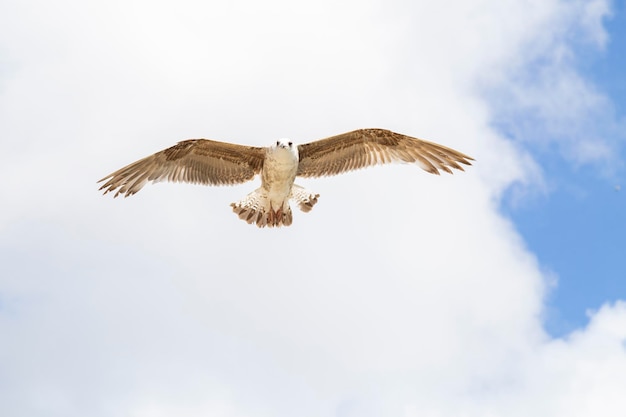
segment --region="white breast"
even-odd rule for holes
[[[298,166],[298,157],[297,152],[292,149],[279,147],[273,147],[268,149],[261,176],[262,182],[262,187],[267,193],[272,202],[273,206],[279,206],[289,197],[295,178]]]

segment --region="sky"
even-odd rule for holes
[[[625,174],[626,86],[624,82],[626,15],[625,2],[535,0],[286,2],[138,1],[8,1],[0,3],[0,259],[0,416],[231,416],[405,416],[623,416],[626,400]],[[311,213],[296,212],[290,228],[259,229],[238,219],[229,206],[257,187],[258,181],[228,188],[158,183],[127,199],[100,195],[96,181],[124,165],[188,138],[207,138],[263,147],[285,136],[300,144],[362,127],[381,127],[440,143],[475,157],[475,165],[453,175],[431,176],[411,164],[375,167],[336,177],[296,181],[321,196]]]

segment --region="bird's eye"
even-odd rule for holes
[[[289,147],[291,147],[293,143],[291,141],[289,142],[288,143]]]
[[[276,146],[279,146],[280,145],[280,141],[277,141],[276,144]]]

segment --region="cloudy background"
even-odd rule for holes
[[[624,179],[626,92],[624,80],[626,22],[624,2],[536,0],[287,2],[283,1],[8,1],[0,3],[0,415],[9,417],[92,416],[342,416],[623,416],[626,408],[626,238]],[[377,167],[338,177],[299,182],[322,195],[311,214],[296,212],[292,228],[259,230],[239,220],[227,205],[255,189],[257,183],[222,189],[176,184],[150,185],[129,200],[100,196],[95,182],[113,170],[184,139],[201,137],[264,146],[282,136],[303,143],[360,127],[382,127],[442,143],[473,156],[477,162],[464,173],[434,177],[412,166]]]

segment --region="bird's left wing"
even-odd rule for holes
[[[262,168],[266,149],[258,147],[252,147],[204,139],[192,139],[179,142],[178,144],[135,162],[112,173],[97,182],[107,181],[99,188],[105,190],[104,194],[117,190],[114,197],[123,194],[127,196],[135,194],[148,182],[155,182],[164,181],[198,183],[209,185],[224,185],[242,183],[251,180]]]
[[[334,175],[368,166],[394,162],[415,163],[428,172],[434,174],[439,174],[439,169],[452,174],[452,169],[464,170],[460,164],[471,165],[472,158],[462,153],[438,144],[411,137],[383,129],[361,129],[297,146],[300,158],[297,175],[303,177],[314,177]]]

